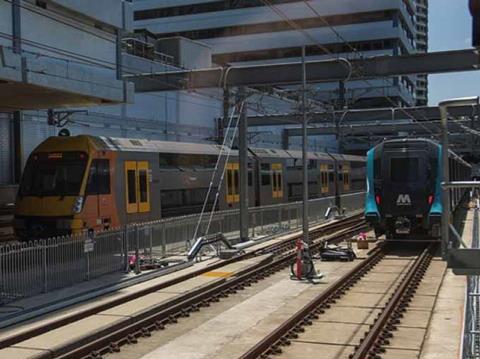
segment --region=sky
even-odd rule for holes
[[[429,51],[441,51],[471,48],[471,31],[472,33],[471,17],[468,8],[468,0],[429,0]],[[429,75],[429,105],[437,105],[439,101],[444,99],[480,95],[480,71],[471,71],[467,72],[436,75]]]

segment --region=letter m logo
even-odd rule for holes
[[[401,194],[398,196],[397,203],[396,201],[397,206],[410,206],[411,204],[411,199],[409,195],[410,194]]]

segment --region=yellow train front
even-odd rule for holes
[[[232,149],[227,163],[224,149],[218,145],[88,136],[71,137],[51,137],[37,147],[28,159],[17,198],[14,226],[19,238],[26,240],[81,233],[88,229],[100,231],[118,227],[126,224],[146,222],[162,218],[199,213],[205,205],[207,211],[239,208],[239,166],[238,151]],[[263,206],[301,200],[302,175],[300,151],[292,151],[250,148],[248,162],[248,193],[250,206]],[[336,191],[341,194],[364,191],[365,163],[364,157],[309,153],[309,185],[310,198],[331,197]],[[205,202],[217,161],[221,153],[215,184]],[[225,167],[225,180],[219,185],[219,174]]]
[[[86,228],[92,228],[99,230],[112,227],[119,224],[115,203],[114,192],[110,178],[110,166],[116,156],[115,152],[106,151],[94,137],[84,136],[76,137],[51,137],[38,146],[32,153],[27,162],[17,197],[14,225],[16,233],[20,238],[29,239],[43,238],[80,233]]]

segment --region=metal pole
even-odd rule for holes
[[[43,259],[43,293],[47,293],[48,291],[48,281],[47,262],[47,241],[45,240],[43,240],[40,242],[43,250],[42,249]]]
[[[221,145],[222,145],[224,141],[225,131],[224,127],[226,122],[229,118],[230,106],[230,91],[227,85],[223,90],[223,119],[222,117],[220,121],[219,119],[218,128],[218,134],[217,143]]]
[[[443,209],[442,214],[442,258],[446,261],[448,248],[449,236],[450,210],[450,189],[443,187],[442,190],[442,205]],[[448,128],[447,124],[448,120],[448,112],[447,107],[440,106],[440,110],[442,127],[442,164],[443,176],[442,181],[446,183],[450,182],[449,177],[449,168],[448,153],[449,148],[448,135]]]
[[[135,228],[135,233],[134,231],[135,237],[135,274],[141,274],[140,265],[139,242],[139,230],[138,225],[135,225],[134,230]]]
[[[469,97],[465,98],[453,99],[443,101],[439,103],[439,108],[441,117],[442,133],[442,158],[443,180],[444,184],[450,185],[449,170],[449,161],[448,157],[449,153],[448,124],[448,108],[452,106],[476,106],[477,109],[480,102],[478,97]],[[442,205],[443,209],[442,214],[442,258],[446,261],[449,243],[450,225],[450,189],[446,186],[442,184]]]
[[[302,143],[303,176],[303,238],[304,242],[308,243],[309,224],[308,221],[308,151],[307,153],[308,147],[307,121],[306,96],[306,71],[305,52],[305,48],[303,45],[302,50],[302,102],[303,124],[302,130],[303,134]]]
[[[248,153],[247,134],[248,130],[247,119],[247,106],[243,105],[240,115],[239,128],[239,164],[240,186],[240,241],[244,242],[248,241],[249,234],[248,231],[249,226],[248,221]],[[239,90],[239,101],[240,103],[246,100],[245,90],[242,86]]]
[[[289,136],[288,131],[287,129],[283,129],[282,132],[282,149],[287,150],[289,149]]]
[[[22,1],[18,0],[11,1],[12,7],[12,44],[13,52],[18,54],[22,52],[21,46],[22,48],[21,14],[21,2]]]
[[[123,229],[123,236],[122,241],[123,249],[124,263],[124,267],[125,273],[128,273],[130,270],[128,256],[128,231],[128,225],[126,224]]]
[[[22,142],[23,138],[22,127],[23,115],[21,111],[15,111],[13,114],[13,155],[14,183],[19,184],[21,179],[22,172],[23,166],[23,146]]]

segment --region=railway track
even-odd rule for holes
[[[317,321],[324,315],[329,315],[329,319],[341,317],[340,313],[331,313],[336,310],[341,311],[346,308],[336,308],[336,303],[342,300],[346,302],[350,295],[352,300],[356,294],[358,301],[358,293],[352,293],[353,289],[365,278],[372,274],[376,267],[388,260],[389,246],[379,246],[372,251],[370,256],[317,296],[281,325],[260,341],[241,357],[245,359],[266,358],[273,356],[281,356],[285,349],[291,354],[285,357],[293,357],[301,352],[304,348],[294,351],[298,340],[304,343],[315,343],[315,336],[310,326],[314,326]],[[400,275],[396,278],[392,278],[391,283],[382,283],[385,291],[380,303],[381,308],[364,334],[360,333],[358,344],[352,348],[348,346],[336,351],[332,357],[347,357],[355,359],[373,359],[380,358],[380,354],[384,352],[407,309],[433,257],[437,244],[432,244],[419,253],[399,271]],[[315,328],[318,333],[327,330],[332,330],[332,322],[322,322]],[[365,325],[357,325],[352,332],[345,335],[351,339],[358,337],[358,332],[365,329]],[[318,350],[318,344],[319,340],[316,344]]]
[[[162,330],[167,325],[173,324],[180,318],[200,309],[255,283],[288,266],[295,257],[295,243],[299,235],[291,238],[239,256],[226,261],[222,261],[155,286],[150,287],[143,290],[105,304],[98,305],[85,311],[65,316],[44,326],[3,338],[0,342],[0,349],[9,347],[36,338],[47,332],[65,327],[72,323],[77,322],[114,307],[143,297],[154,292],[196,277],[202,274],[213,271],[232,263],[267,254],[271,254],[257,264],[236,273],[236,275],[184,293],[145,311],[136,316],[96,333],[78,342],[62,345],[49,352],[48,357],[74,358],[87,357],[94,358],[106,353],[118,351],[123,344],[135,342],[139,336],[147,336],[154,330]],[[350,237],[367,227],[360,214],[314,230],[309,234],[313,240],[312,251],[319,250],[325,241],[336,242]]]

